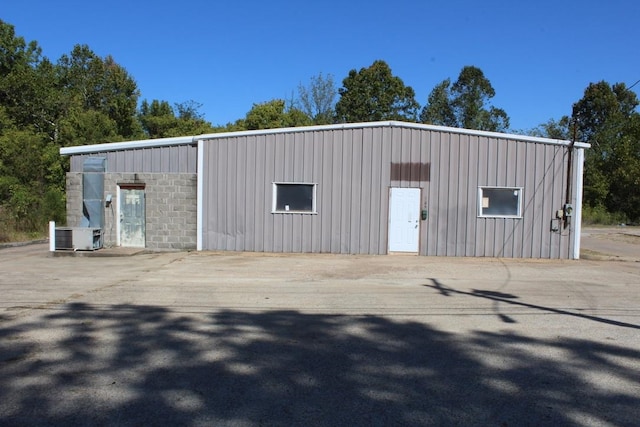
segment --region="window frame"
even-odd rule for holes
[[[318,184],[310,182],[294,182],[279,181],[275,182],[272,182],[272,207],[271,214],[303,214],[312,215],[317,214],[317,190]],[[292,185],[307,186],[312,187],[312,205],[311,210],[277,210],[278,202],[278,185]]]
[[[519,219],[523,219],[523,187],[515,186],[478,186],[478,201],[477,205],[478,213],[478,218],[496,218]],[[517,211],[516,214],[483,214],[483,197],[485,189],[495,190],[518,191]]]

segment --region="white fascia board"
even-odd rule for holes
[[[466,129],[432,125],[397,121],[381,121],[377,122],[352,123],[296,127],[246,131],[218,133],[201,135],[196,138],[206,140],[234,137],[239,137],[257,135],[290,133],[295,132],[305,132],[362,128],[385,127],[393,127],[417,129],[441,132],[496,138],[538,143],[567,146],[572,145],[571,141],[546,138],[523,135]],[[578,148],[589,148],[590,144],[581,142],[577,142],[573,145]]]
[[[415,123],[397,122],[389,122],[391,126],[404,127],[451,133],[505,139],[546,144],[567,146],[571,145],[571,141],[523,135],[469,129],[432,125]],[[573,145],[578,148],[589,148],[590,144],[582,142],[577,142]]]
[[[60,155],[71,155],[86,154],[133,149],[180,145],[194,144],[194,137],[190,136],[184,136],[186,137],[163,138],[143,140],[121,142],[97,144],[69,147],[64,147],[60,148]]]
[[[397,121],[380,121],[376,122],[351,123],[295,127],[244,131],[226,132],[171,138],[164,138],[112,143],[97,144],[72,147],[64,147],[60,149],[60,155],[74,155],[95,153],[133,149],[159,147],[164,146],[196,144],[198,140],[211,140],[234,137],[233,138],[249,136],[306,132],[381,127],[393,127],[425,130],[512,140],[566,146],[571,146],[572,142],[568,141],[522,135],[457,128]],[[590,148],[590,144],[576,141],[573,145],[577,148]]]

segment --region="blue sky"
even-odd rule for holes
[[[201,111],[213,125],[222,125],[244,117],[254,104],[277,98],[291,99],[300,83],[307,84],[312,76],[332,74],[338,88],[350,70],[368,67],[378,58],[387,62],[396,76],[415,89],[417,102],[424,105],[432,88],[447,77],[455,80],[464,65],[480,67],[497,92],[491,104],[505,110],[510,117],[512,130],[524,130],[571,113],[571,105],[581,98],[588,83],[604,80],[610,83],[623,82],[629,86],[640,79],[640,3],[636,0],[547,0],[529,1],[397,0],[393,1],[327,0],[320,2],[273,0],[207,1],[203,0],[155,1],[112,0],[108,2],[19,0],[2,2],[0,19],[15,26],[17,35],[39,42],[45,56],[54,61],[71,50],[75,44],[86,44],[101,57],[109,54],[135,78],[143,99],[159,99],[175,103],[193,100],[203,104]],[[640,83],[633,90],[639,93]]]

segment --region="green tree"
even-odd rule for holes
[[[0,210],[3,221],[8,222],[18,231],[31,231],[39,228],[49,220],[64,220],[64,202],[63,191],[64,174],[58,152],[58,147],[43,134],[35,131],[31,128],[18,129],[8,117],[4,108],[0,106]]]
[[[176,104],[175,109],[178,113],[177,117],[174,110],[167,101],[154,100],[150,103],[145,99],[141,105],[140,111],[138,116],[143,129],[147,137],[152,138],[175,137],[180,136],[205,134],[217,131],[209,122],[205,121],[199,110],[202,105],[194,101],[189,101]]]
[[[392,120],[415,121],[419,106],[415,99],[415,92],[410,86],[406,86],[400,78],[393,75],[389,66],[383,60],[377,60],[369,68],[361,68],[359,72],[353,69],[343,81],[343,86],[338,90],[340,97],[335,107],[337,122],[364,122],[386,120]]]
[[[275,99],[270,101],[253,105],[252,109],[248,112],[245,118],[241,121],[236,122],[237,125],[243,127],[247,130],[265,129],[291,127],[310,125],[312,120],[305,113],[298,109],[293,107],[287,108],[284,100],[280,99]]]
[[[637,95],[622,83],[611,85],[604,81],[589,84],[585,90],[584,95],[573,107],[573,119],[575,123],[577,139],[591,143],[591,148],[586,151],[584,182],[584,200],[587,205],[593,207],[603,207],[612,213],[621,212],[634,222],[640,219],[640,153],[640,130]]]
[[[435,87],[429,95],[427,104],[423,109],[420,115],[420,121],[423,123],[454,127],[458,126],[458,122],[451,101],[450,86],[451,84],[450,79],[446,79]]]
[[[571,140],[573,137],[572,132],[573,126],[571,126],[571,121],[569,117],[565,116],[558,120],[550,119],[549,121],[540,125],[535,128],[522,133],[533,136],[562,140]]]
[[[495,91],[490,82],[479,68],[472,66],[464,66],[457,79],[452,85],[448,78],[436,86],[429,96],[428,102],[421,112],[420,118],[423,123],[499,132],[504,131],[509,128],[509,119],[505,111],[488,104],[489,100],[495,96]]]
[[[110,55],[103,59],[98,56],[86,45],[76,45],[69,55],[63,55],[57,64],[60,89],[66,102],[65,111],[74,109],[93,110],[103,113],[114,122],[119,136],[123,139],[129,139],[141,136],[142,130],[137,119],[137,105],[139,94],[136,83],[123,67],[117,64]]]
[[[333,76],[330,74],[325,77],[320,73],[319,75],[312,77],[307,87],[301,84],[298,87],[298,102],[303,112],[312,119],[313,124],[321,125],[333,123],[335,112],[335,101],[337,94],[337,90],[334,83]]]

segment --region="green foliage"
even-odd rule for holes
[[[640,115],[636,110],[639,104],[636,94],[630,90],[622,83],[611,85],[603,81],[591,84],[586,88],[583,98],[574,104],[573,113],[576,129],[577,139],[591,143],[591,148],[586,151],[584,182],[584,202],[588,207],[604,207],[608,212],[619,213],[636,223],[640,218]]]
[[[329,124],[333,123],[335,112],[335,99],[337,95],[337,90],[334,83],[332,75],[324,76],[321,74],[312,77],[308,86],[304,86],[301,84],[298,86],[299,102],[302,112],[312,119],[313,124],[320,125]]]
[[[312,124],[310,117],[300,110],[292,107],[287,108],[283,99],[275,99],[270,101],[258,104],[254,104],[252,108],[247,114],[243,121],[236,122],[236,126],[243,127],[247,130],[266,129],[290,127],[303,126]]]
[[[154,100],[150,103],[144,99],[141,105],[140,112],[138,116],[140,122],[145,133],[148,138],[158,138],[205,134],[215,132],[215,129],[209,122],[205,121],[199,111],[200,105],[194,101],[190,101],[182,103],[176,104],[176,109],[179,113],[176,117],[174,110],[167,101]]]
[[[139,138],[143,135],[136,109],[139,92],[133,79],[112,57],[100,58],[86,46],[76,45],[69,55],[63,55],[55,65],[41,54],[41,50],[35,41],[27,42],[15,34],[14,27],[0,20],[0,214],[6,234],[13,230],[24,231],[41,230],[49,220],[64,221],[64,204],[65,173],[68,169],[68,159],[59,156],[60,147]]]
[[[526,133],[532,136],[542,137],[561,140],[572,140],[572,130],[570,124],[570,119],[565,116],[558,121],[551,119],[546,123],[542,124]]]
[[[69,55],[63,55],[58,62],[59,85],[62,89],[62,95],[66,102],[67,111],[74,109],[95,111],[103,114],[113,121],[117,133],[123,140],[141,136],[142,131],[136,116],[139,93],[136,83],[123,67],[117,64],[111,56],[102,59],[93,52],[85,45],[76,45]]]
[[[628,221],[627,216],[620,212],[611,213],[603,206],[597,206],[593,207],[585,204],[582,211],[582,218],[584,225],[613,225],[626,224]]]
[[[410,86],[406,86],[400,78],[393,75],[389,66],[383,61],[377,60],[369,68],[361,68],[359,72],[353,69],[343,81],[343,86],[338,90],[340,97],[335,107],[337,122],[345,123],[390,120],[415,121],[419,106],[415,99],[415,92]]]
[[[427,104],[423,109],[420,115],[420,120],[422,123],[426,123],[444,126],[455,127],[458,123],[451,100],[450,87],[451,83],[450,79],[446,79],[436,86],[429,95]]]
[[[495,96],[495,91],[490,82],[479,68],[471,66],[465,66],[461,71],[457,80],[452,85],[450,80],[446,79],[435,87],[429,96],[427,104],[423,109],[420,115],[420,122],[438,125],[499,132],[505,131],[509,126],[509,118],[504,110],[488,105],[489,100]]]

